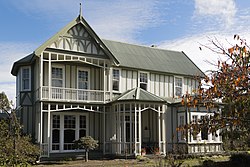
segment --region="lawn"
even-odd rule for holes
[[[170,166],[170,162],[168,160],[161,158],[157,157],[149,158],[151,159],[144,157],[140,157],[136,159],[130,159],[128,160],[124,159],[104,160],[89,160],[89,162],[85,162],[84,160],[68,161],[52,162],[49,164],[40,164],[36,166],[39,167],[155,167],[166,166]],[[180,160],[170,161],[175,164],[179,164],[182,163],[181,167],[182,166],[197,166],[202,165],[202,162],[206,160],[211,160],[215,162],[229,161],[229,156],[215,156],[211,157],[207,157],[191,159]]]

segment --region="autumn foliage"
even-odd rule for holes
[[[217,53],[222,55],[224,61],[220,60],[219,59],[216,65],[218,69],[210,72],[205,78],[201,79],[199,77],[200,83],[199,88],[195,92],[195,97],[188,94],[183,96],[182,104],[188,107],[196,106],[200,104],[207,107],[208,110],[214,107],[219,104],[223,104],[224,106],[222,113],[215,113],[210,117],[203,120],[199,120],[199,124],[192,122],[187,126],[195,132],[200,131],[204,127],[208,127],[209,132],[213,132],[219,129],[226,131],[236,132],[239,134],[238,137],[243,136],[248,136],[250,128],[250,59],[250,48],[245,39],[241,39],[238,35],[234,35],[235,44],[228,48],[224,48],[222,44],[216,39],[210,41],[214,47],[213,48],[205,46],[202,46],[209,49]],[[229,137],[233,138],[233,134]]]

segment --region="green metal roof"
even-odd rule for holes
[[[184,52],[180,52],[161,49],[157,48],[142,46],[131,44],[106,40],[102,40],[107,47],[120,63],[120,66],[139,69],[144,70],[162,72],[180,75],[197,76],[204,76],[204,74],[188,57]]]
[[[14,63],[11,71],[11,74],[15,76],[17,75],[18,69],[20,66],[23,66],[31,64],[34,59],[35,55],[33,54],[34,53],[30,54],[19,60]]]
[[[136,88],[134,88],[127,91],[116,97],[112,100],[112,102],[121,101],[134,101],[132,100],[141,101],[145,101],[156,102],[160,102],[165,103],[166,101],[160,97],[153,94],[145,90],[138,87]]]
[[[101,40],[81,15],[80,15],[64,27],[56,34],[43,44],[36,49],[33,53],[18,61],[14,63],[11,73],[16,76],[19,67],[23,65],[31,63],[35,56],[39,56],[47,47],[59,38],[59,36],[64,34],[71,28],[77,24],[82,24],[108,56],[114,63],[114,65],[129,68],[133,68],[146,71],[153,71],[178,75],[197,76],[206,76],[188,57],[184,52],[171,51],[167,50],[149,47],[130,44],[126,43],[118,42],[107,40]]]

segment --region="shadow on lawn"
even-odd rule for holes
[[[226,167],[224,166],[229,167],[236,167],[234,166],[241,167],[248,167],[250,164],[250,154],[245,153],[243,154],[232,154],[229,161],[220,162],[216,162],[211,160],[205,160],[201,166],[198,167]]]

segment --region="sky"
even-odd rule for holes
[[[207,49],[200,50],[199,47],[203,45],[211,47],[209,40],[218,40],[225,48],[234,43],[233,38],[234,34],[238,34],[247,41],[250,40],[250,34],[248,28],[250,25],[250,2],[246,0],[135,0],[34,0],[0,0],[0,18],[1,22],[0,31],[0,92],[4,91],[10,99],[15,101],[15,77],[10,74],[13,63],[23,57],[31,53],[43,43],[71,21],[79,15],[80,6],[79,3],[82,2],[82,10],[83,16],[100,38],[148,46],[155,45],[159,48],[180,51],[184,51],[193,62],[204,72],[214,68],[209,62],[217,62],[218,59],[224,59],[219,55],[214,53]]]

